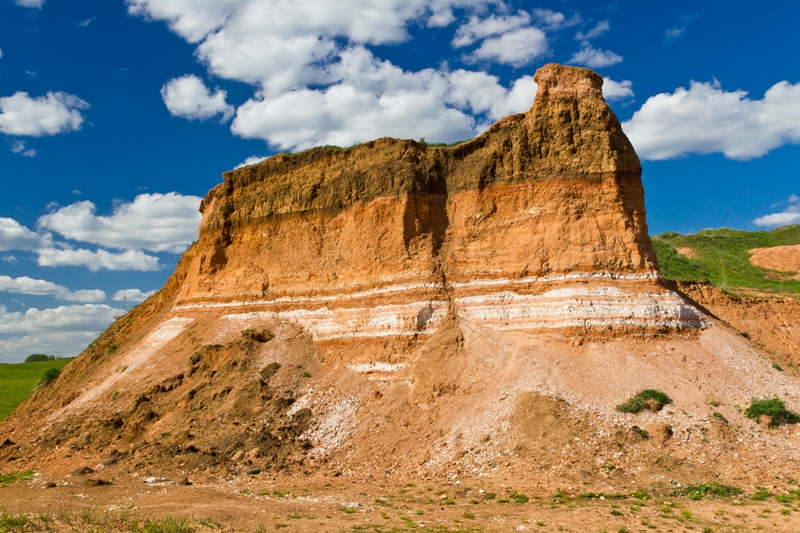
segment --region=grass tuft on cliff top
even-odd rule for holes
[[[751,265],[749,249],[800,244],[800,225],[794,224],[767,231],[757,231],[753,232],[723,228],[711,230],[703,230],[691,235],[683,235],[672,232],[655,235],[652,239],[661,271],[666,279],[688,281],[708,281],[724,291],[735,295],[766,294],[800,296],[800,281],[792,279],[795,275]],[[676,248],[691,248],[697,258],[690,258],[678,253]]]

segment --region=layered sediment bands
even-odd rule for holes
[[[381,139],[344,150],[317,148],[296,155],[282,154],[256,165],[225,173],[224,182],[205,197],[198,250],[178,299],[176,311],[214,307],[238,307],[237,316],[266,316],[297,321],[321,340],[355,337],[409,336],[431,333],[446,313],[501,329],[611,328],[656,330],[694,328],[704,323],[699,313],[659,285],[655,255],[647,233],[640,164],[618,121],[601,96],[602,78],[586,69],[549,65],[537,71],[538,94],[529,112],[504,118],[479,137],[451,148],[434,147],[408,140]],[[567,284],[567,292],[552,291]]]

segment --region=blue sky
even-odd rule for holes
[[[536,88],[530,77],[539,66],[551,61],[588,66],[606,77],[605,94],[643,160],[648,218],[652,234],[667,231],[691,232],[711,227],[763,229],[800,220],[800,40],[796,32],[800,3],[778,0],[763,10],[748,2],[641,2],[432,0],[0,0],[0,290],[0,362],[17,361],[34,352],[76,355],[122,311],[164,284],[184,248],[195,238],[200,197],[221,180],[221,172],[284,150],[297,150],[320,144],[348,145],[384,135],[451,142],[475,136],[503,115],[529,109]]]

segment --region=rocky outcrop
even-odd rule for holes
[[[452,147],[435,147],[409,140],[380,139],[345,150],[318,148],[298,154],[280,154],[259,164],[232,171],[204,198],[199,239],[184,255],[166,287],[111,326],[81,357],[0,425],[0,439],[16,443],[0,449],[0,459],[17,472],[33,466],[57,477],[83,466],[116,468],[119,474],[191,476],[217,482],[222,475],[287,469],[291,473],[357,476],[505,476],[534,479],[552,488],[611,475],[604,465],[613,461],[615,480],[638,487],[673,479],[686,483],[737,475],[760,485],[797,469],[797,437],[788,431],[757,432],[737,407],[779,391],[791,409],[798,409],[800,388],[790,372],[779,372],[755,346],[706,315],[661,279],[648,235],[639,160],[601,94],[602,78],[587,69],[548,65],[537,71],[538,94],[529,112],[506,117],[477,138]],[[622,414],[615,407],[648,387],[667,391],[674,403],[658,413]],[[708,398],[730,424],[749,429],[728,440],[713,441]],[[765,455],[775,458],[769,473],[757,467]]]
[[[506,117],[477,138],[451,148],[433,147],[410,140],[380,139],[346,150],[318,148],[295,155],[280,154],[262,163],[224,174],[224,183],[212,190],[202,203],[203,220],[194,258],[174,309],[178,315],[211,308],[236,310],[225,318],[242,321],[268,317],[296,321],[320,341],[424,335],[433,333],[447,314],[500,330],[574,330],[583,335],[597,328],[622,332],[661,332],[697,328],[704,323],[699,313],[659,285],[655,255],[648,236],[639,160],[601,93],[602,78],[590,70],[549,64],[537,72],[538,91],[533,107],[526,113]]]

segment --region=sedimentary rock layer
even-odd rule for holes
[[[224,174],[224,181],[203,200],[200,236],[174,311],[178,312],[219,307],[237,309],[228,319],[268,317],[295,321],[312,332],[317,340],[430,334],[448,313],[492,328],[514,330],[617,328],[626,331],[660,331],[700,327],[705,323],[699,313],[659,285],[655,255],[647,234],[640,164],[616,117],[602,98],[602,77],[586,69],[549,65],[537,71],[538,94],[529,112],[506,117],[477,138],[453,147],[435,147],[409,140],[381,139],[344,150],[322,147],[294,155],[282,154],[256,165]]]

